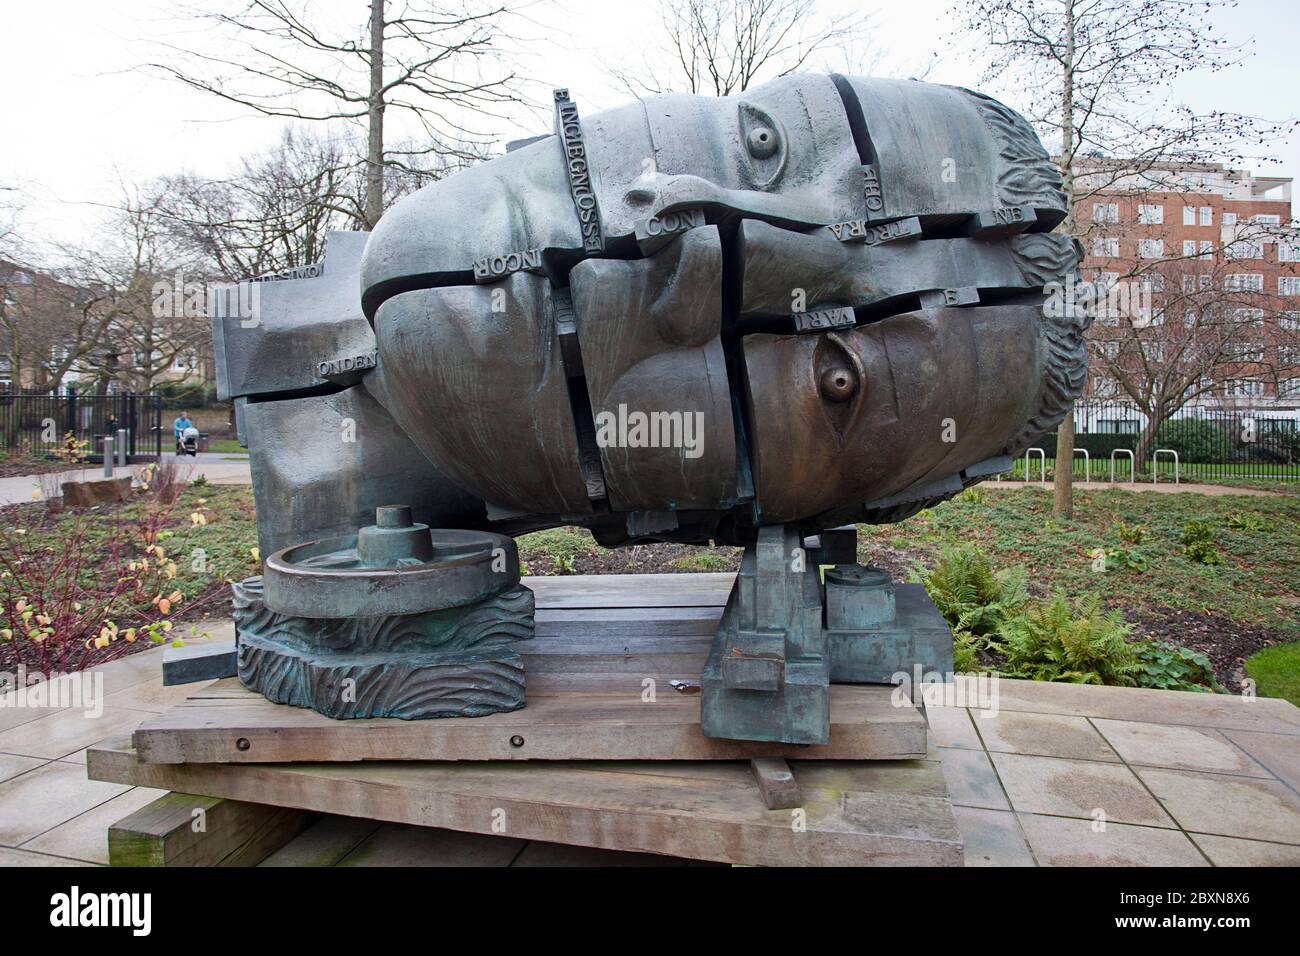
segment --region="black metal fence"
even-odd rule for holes
[[[1300,481],[1300,410],[1293,408],[1240,408],[1197,405],[1181,409],[1175,416],[1149,429],[1150,419],[1134,403],[1115,401],[1084,401],[1076,403],[1073,474],[1079,480],[1109,481],[1113,474],[1115,481],[1184,479],[1210,481],[1249,479],[1271,481]],[[1056,452],[1056,435],[1054,431],[1035,442],[1027,463],[1031,481],[1053,476]],[[1008,478],[1024,479],[1026,472],[1026,457],[1021,456]]]
[[[126,430],[129,460],[158,460],[162,447],[162,403],[159,395],[151,393],[80,394],[70,388],[65,394],[34,394],[12,391],[0,391],[0,448],[7,451],[54,457],[66,453],[70,445],[85,452],[91,461],[101,461],[104,436],[116,437],[117,430]]]

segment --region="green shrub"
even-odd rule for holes
[[[1155,448],[1173,450],[1177,452],[1182,463],[1197,462],[1220,462],[1227,461],[1232,450],[1232,444],[1226,432],[1212,422],[1193,419],[1179,419],[1165,422],[1158,428]]]
[[[995,572],[982,552],[969,545],[945,546],[933,569],[914,568],[909,575],[909,581],[923,584],[931,598],[954,630],[969,632],[974,638],[983,639],[995,634],[1006,618],[1019,612],[1028,600],[1025,570],[1019,566]]]
[[[1122,521],[1117,521],[1114,527],[1115,532],[1122,542],[1132,545],[1137,545],[1142,543],[1146,536],[1146,529],[1144,525],[1135,523],[1131,526]]]
[[[1123,622],[1119,612],[1102,612],[1098,596],[1083,598],[1073,605],[1058,591],[1049,602],[1029,604],[1017,615],[1006,620],[1000,630],[1000,639],[991,645],[1005,655],[1008,664],[1001,671],[1005,676],[1037,680],[1095,684],[1134,685],[1137,663],[1126,639],[1133,626]]]
[[[1205,655],[1170,643],[1146,640],[1135,642],[1132,646],[1133,657],[1137,665],[1134,675],[1137,686],[1158,689],[1209,692],[1226,692],[1219,683],[1210,661]]]
[[[1184,554],[1188,559],[1202,564],[1213,565],[1221,563],[1222,559],[1217,546],[1213,527],[1206,521],[1190,521],[1185,523],[1181,539],[1184,547]]]
[[[1225,526],[1232,530],[1254,533],[1264,529],[1264,519],[1258,513],[1250,512],[1232,512],[1225,516]]]
[[[1104,548],[1105,566],[1107,571],[1135,571],[1139,573],[1145,572],[1149,566],[1147,558],[1137,550],[1113,547]]]

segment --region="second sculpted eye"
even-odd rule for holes
[[[857,392],[858,383],[856,371],[847,364],[836,363],[823,371],[819,381],[820,393],[823,398],[832,402],[843,402],[848,400]]]
[[[757,159],[766,159],[775,154],[779,145],[776,132],[772,128],[761,125],[753,127],[749,132],[747,138],[749,152]]]

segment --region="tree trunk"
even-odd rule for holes
[[[1062,78],[1061,146],[1063,165],[1063,186],[1066,202],[1066,217],[1063,224],[1064,231],[1071,235],[1075,235],[1073,148],[1074,150],[1073,71],[1075,48],[1075,17],[1073,3],[1066,1],[1065,10],[1066,47]],[[1053,512],[1054,517],[1071,517],[1073,504],[1072,475],[1074,440],[1074,420],[1072,410],[1059,425],[1053,485],[1054,489]]]
[[[368,121],[365,214],[367,228],[374,229],[383,213],[383,169],[384,147],[383,143],[384,99],[384,60],[383,47],[385,19],[385,0],[371,0],[370,29],[370,79],[368,103]]]
[[[1070,411],[1058,427],[1056,455],[1054,466],[1054,487],[1053,516],[1068,518],[1072,516],[1073,501],[1072,488],[1072,472],[1074,453],[1074,440],[1073,411]]]

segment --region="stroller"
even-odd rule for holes
[[[191,425],[176,435],[176,456],[184,455],[197,456],[198,450],[199,430]]]

